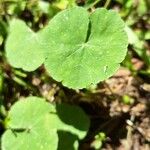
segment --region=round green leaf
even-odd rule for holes
[[[12,150],[47,150],[51,149],[52,150],[56,150],[57,148],[58,142],[58,138],[57,131],[58,130],[54,129],[53,130],[49,128],[49,124],[47,123],[48,117],[49,111],[50,113],[50,108],[53,108],[47,103],[43,101],[45,100],[40,98],[34,97],[29,97],[29,98],[21,100],[14,105],[12,107],[9,113],[8,118],[8,129],[4,134],[2,138],[2,150]]]
[[[50,131],[44,128],[39,128],[39,130],[33,130],[29,133],[28,131],[22,132],[16,132],[12,130],[7,130],[3,136],[2,139],[2,150],[36,150],[57,150],[58,140],[57,131],[53,130]]]
[[[85,88],[91,85],[99,82],[106,79],[115,73],[126,54],[128,42],[127,41],[127,36],[124,30],[124,23],[120,17],[115,11],[109,10],[109,11],[103,8],[97,10],[90,15],[88,13],[85,9],[79,7],[75,7],[61,12],[52,19],[49,24],[43,32],[45,32],[45,36],[48,40],[49,52],[48,58],[46,60],[45,64],[46,68],[52,77],[56,80],[63,83],[66,86],[70,88],[77,89]]]
[[[27,71],[32,71],[38,68],[44,61],[46,57],[46,50],[42,41],[42,37],[41,37],[40,33],[36,33],[31,30],[24,22],[20,20],[14,19],[10,24],[10,32],[8,38],[6,42],[6,52],[7,58],[9,62],[12,66],[17,68],[21,68]]]
[[[12,106],[10,111],[6,120],[7,126],[8,129],[6,131],[2,137],[2,150],[11,150],[13,146],[13,150],[31,150],[29,149],[36,150],[47,150],[51,149],[52,150],[56,150],[58,146],[58,136],[59,138],[59,143],[61,143],[65,140],[66,140],[64,145],[69,145],[72,143],[77,143],[77,140],[80,139],[84,138],[89,128],[89,120],[87,116],[85,114],[79,107],[75,106],[71,106],[66,104],[62,104],[54,106],[54,105],[47,103],[44,99],[36,97],[27,97],[29,98],[22,99],[17,102]],[[63,136],[63,140],[61,135],[66,135],[62,133],[63,132],[70,132],[70,139],[73,139],[67,142],[68,136],[64,140],[64,136]],[[63,134],[58,134],[58,131],[62,131],[60,132]]]

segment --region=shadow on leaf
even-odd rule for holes
[[[89,128],[89,119],[81,108],[77,106],[72,106],[68,104],[60,104],[55,106],[57,107],[56,108],[57,114],[61,120],[62,121],[67,124],[72,126],[79,130],[83,131],[87,131]]]
[[[77,149],[78,145],[78,144],[77,140],[78,142],[78,137],[75,135],[68,132],[60,131],[56,132],[58,133],[59,140],[58,145],[58,150],[73,150]]]

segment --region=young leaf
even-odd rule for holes
[[[66,86],[70,88],[77,89],[85,88],[91,85],[99,82],[106,79],[115,73],[126,54],[127,48],[127,36],[124,30],[124,23],[116,12],[111,10],[102,9],[98,9],[89,16],[88,12],[84,9],[79,7],[75,7],[61,12],[52,19],[49,24],[45,31],[47,35],[45,34],[49,42],[49,54],[47,59],[45,63],[46,68],[50,74],[55,80],[60,81]]]
[[[33,129],[31,132],[27,131],[22,132],[21,130],[16,131],[10,130],[10,129],[6,131],[2,138],[2,150],[36,150],[57,150],[57,146],[58,140],[57,131],[53,130],[48,130],[44,128],[40,128],[41,126],[37,129]]]
[[[7,128],[8,128],[2,137],[2,150],[11,150],[13,146],[13,150],[31,150],[29,149],[36,150],[48,150],[46,149],[56,150],[58,146],[58,139],[59,133],[58,135],[57,131],[65,131],[70,132],[74,135],[81,139],[85,136],[87,131],[89,127],[89,120],[83,111],[78,107],[65,105],[66,104],[60,105],[56,105],[56,108],[54,105],[47,103],[44,99],[36,97],[28,97],[28,98],[20,100],[12,106],[8,116],[6,120],[7,122]],[[74,143],[72,142],[74,141],[68,141],[68,145],[70,142]],[[59,139],[59,141],[64,140],[66,139]],[[76,139],[73,140],[77,140],[77,137]],[[62,116],[65,115],[67,116]]]
[[[12,150],[44,150],[49,149],[56,150],[58,141],[57,130],[53,129],[52,131],[49,127],[49,124],[47,124],[47,115],[49,112],[51,107],[52,106],[47,103],[41,98],[34,97],[31,97],[21,100],[12,106],[8,116],[8,128],[6,132],[4,134],[2,138],[2,150]]]
[[[6,42],[6,53],[9,63],[13,66],[17,68],[21,68],[27,71],[32,71],[38,68],[44,61],[46,57],[46,49],[43,42],[42,43],[42,38],[40,34],[41,33],[36,33],[31,30],[24,22],[20,20],[14,19],[10,24],[10,33]]]

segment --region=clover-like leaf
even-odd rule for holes
[[[86,9],[79,7],[75,7],[63,11],[56,15],[42,31],[35,33],[28,28],[22,21],[16,20],[11,23],[10,28],[10,34],[7,40],[6,45],[6,49],[8,60],[13,67],[22,68],[25,70],[30,71],[34,70],[38,67],[44,62],[45,66],[48,71],[53,78],[58,81],[64,83],[62,84],[70,88],[77,89],[85,88],[91,85],[99,82],[106,79],[114,74],[119,67],[124,58],[126,54],[128,42],[126,32],[125,34],[124,27],[125,27],[124,23],[120,17],[115,11],[111,10],[107,10],[103,8],[97,10],[90,14],[88,13]]]
[[[17,68],[21,68],[27,71],[32,71],[38,68],[44,61],[46,57],[46,49],[40,33],[41,32],[37,33],[33,32],[23,21],[16,19],[15,18],[12,22],[11,20],[9,34],[8,38],[6,42],[6,52],[7,58],[10,64],[15,67]]]
[[[36,97],[28,97],[28,98],[20,100],[12,106],[10,111],[6,120],[7,124],[7,128],[8,128],[2,137],[2,150],[11,150],[13,146],[13,150],[31,150],[29,149],[36,150],[47,150],[51,149],[52,150],[56,150],[58,146],[58,138],[59,134],[57,132],[59,131],[64,132],[64,131],[72,133],[75,137],[79,137],[77,138],[71,138],[77,141],[80,137],[80,139],[84,137],[89,127],[89,121],[87,117],[82,110],[78,107],[65,105],[65,104],[61,105],[57,105],[55,106],[46,102],[45,101],[44,99]],[[59,143],[62,143],[61,140],[66,140],[59,138]],[[69,140],[68,142],[64,142],[69,145]],[[76,115],[81,117],[75,117]],[[62,115],[66,115],[67,116],[62,116]],[[65,108],[69,108],[68,110]],[[71,142],[73,143],[73,141],[70,141]],[[58,110],[61,109],[63,110]]]
[[[66,86],[70,88],[77,89],[85,88],[91,85],[99,82],[106,79],[115,73],[126,54],[127,48],[127,36],[124,30],[124,23],[120,17],[115,11],[109,10],[109,11],[103,8],[97,10],[90,15],[88,13],[84,8],[76,7],[61,12],[53,18],[50,22],[48,26],[45,30],[45,36],[48,40],[49,46],[49,54],[46,60],[45,64],[46,68],[50,74],[55,80],[60,81]]]
[[[3,136],[2,139],[2,150],[32,150],[57,150],[58,140],[57,131],[53,130],[50,131],[44,128],[38,128],[40,129],[32,130],[30,133],[29,131],[19,132],[19,129],[18,132],[11,130],[7,130]]]
[[[51,107],[48,103],[44,102],[44,100],[40,98],[34,97],[29,97],[29,98],[22,100],[21,100],[12,106],[8,116],[8,128],[7,130],[4,134],[2,138],[2,150],[13,150],[41,150],[45,149],[43,150],[49,149],[56,150],[58,141],[57,131],[56,129],[52,130],[49,128],[49,124],[47,124],[47,117],[46,117]]]

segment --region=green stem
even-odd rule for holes
[[[30,83],[24,81],[23,79],[16,76],[13,76],[12,79],[18,84],[24,87],[25,88],[26,88],[33,91],[35,93],[39,93],[38,88],[37,90],[34,86],[30,85]],[[39,94],[39,96],[40,96],[40,95]]]
[[[104,5],[105,8],[108,8],[111,2],[111,0],[106,0],[105,4]]]
[[[96,1],[91,4],[86,4],[84,7],[87,9],[94,7],[95,5],[101,1],[102,0],[94,0]]]

